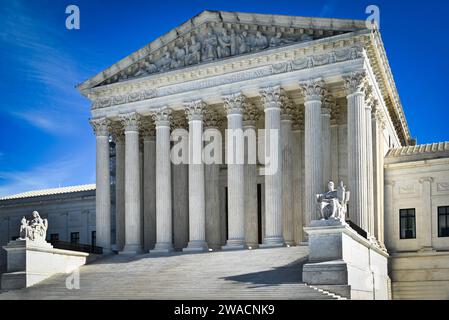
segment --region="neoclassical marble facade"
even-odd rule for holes
[[[237,249],[246,247],[296,245],[307,241],[303,228],[312,220],[320,218],[314,195],[324,191],[329,180],[344,181],[351,193],[348,214],[349,219],[367,232],[373,241],[383,247],[384,235],[383,159],[389,147],[413,145],[379,32],[365,28],[365,21],[308,18],[284,16],[205,11],[78,86],[78,90],[92,101],[91,122],[96,136],[97,168],[96,217],[97,244],[108,251],[114,241],[118,250],[124,253],[149,252],[169,252],[175,248],[190,251],[201,251],[210,248]],[[247,132],[260,129],[277,130],[277,153],[279,166],[274,174],[264,175],[259,172],[263,164],[204,164],[193,159],[208,142],[202,140],[201,133],[219,130],[224,138],[226,129],[241,129]],[[116,240],[111,239],[111,204],[109,160],[109,137],[116,142]],[[188,131],[189,164],[174,164],[171,160],[172,145],[171,134],[180,127]],[[223,142],[223,155],[230,151]],[[264,149],[263,138],[258,147]]]

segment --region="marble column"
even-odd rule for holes
[[[326,94],[323,103],[321,113],[322,140],[321,149],[323,160],[323,181],[322,190],[327,190],[328,181],[332,181],[332,163],[331,159],[334,154],[331,151],[331,109],[334,102],[334,98],[330,94]],[[338,181],[334,181],[334,183],[338,184]]]
[[[274,87],[265,88],[260,91],[262,103],[264,108],[265,116],[265,149],[264,153],[269,156],[271,163],[268,164],[272,168],[265,173],[265,233],[263,243],[260,247],[278,247],[284,245],[283,232],[283,212],[282,189],[282,176],[283,178],[282,165],[281,134],[281,89],[278,85]],[[267,167],[267,163],[265,163],[265,167]]]
[[[374,104],[374,96],[373,89],[371,85],[367,85],[365,88],[365,112],[366,134],[366,149],[367,191],[367,209],[368,220],[367,218],[368,226],[367,231],[370,237],[374,237],[375,231],[375,225],[374,202],[374,178],[373,147],[372,124],[371,118],[372,112],[372,104]]]
[[[150,253],[167,253],[173,251],[173,237],[172,214],[172,199],[171,176],[170,141],[170,132],[171,110],[167,107],[156,110],[152,115],[156,125],[156,244],[154,250],[151,250]]]
[[[184,248],[183,251],[204,251],[208,250],[206,239],[205,183],[204,170],[204,164],[202,160],[202,156],[203,142],[202,138],[203,130],[203,116],[206,106],[202,100],[190,102],[185,104],[185,110],[189,124],[189,242],[187,248]]]
[[[109,122],[105,117],[100,119],[94,119],[90,121],[96,136],[96,245],[103,248],[103,253],[106,254],[111,252],[111,209],[110,186],[110,166],[109,131]]]
[[[366,74],[364,71],[359,71],[344,76],[345,86],[347,91],[348,115],[347,126],[348,130],[348,186],[351,193],[351,199],[348,205],[348,213],[351,220],[364,230],[368,230],[368,212],[367,197],[368,191],[367,172],[366,121],[365,96],[364,89]]]
[[[122,253],[133,254],[142,252],[141,233],[141,182],[140,171],[139,138],[140,116],[136,113],[130,113],[121,116],[121,120],[123,124],[125,133],[125,245]]]
[[[116,210],[116,214],[115,218],[116,222],[116,247],[118,251],[122,251],[124,247],[125,243],[125,137],[122,125],[121,124],[115,126],[112,133],[115,144],[116,152],[116,188],[115,192]]]
[[[281,142],[282,164],[282,192],[283,224],[283,237],[286,245],[291,246],[295,245],[294,238],[293,211],[293,175],[292,152],[292,145],[293,141],[292,132],[292,117],[293,107],[290,100],[284,92],[281,97],[282,98],[281,113]]]
[[[189,172],[188,157],[189,139],[188,124],[184,111],[174,115],[171,123],[172,131],[172,138],[174,145],[172,148],[172,186],[173,190],[172,194],[173,212],[173,238],[175,250],[181,250],[187,246],[189,241]],[[178,152],[179,161],[173,161],[175,152]]]
[[[340,112],[340,107],[333,101],[331,105],[330,104],[331,109],[330,130],[330,154],[332,155],[331,160],[331,180],[335,183],[339,183],[341,179],[339,171],[340,171],[339,165],[340,163],[340,145],[339,132],[340,128],[339,124]]]
[[[293,137],[292,148],[293,155],[292,156],[293,180],[293,214],[294,236],[294,240],[297,245],[302,244],[305,239],[303,230],[304,224],[304,217],[303,213],[304,203],[304,177],[303,173],[304,169],[304,109],[298,106],[293,113],[292,132]]]
[[[156,143],[154,123],[148,119],[147,119],[142,123],[143,131],[143,150],[144,154],[143,165],[143,210],[144,214],[143,221],[143,243],[144,251],[147,252],[152,249],[153,249],[156,242]]]
[[[375,223],[374,234],[380,243],[384,243],[385,239],[384,234],[384,154],[384,140],[383,131],[385,128],[385,118],[376,99],[372,111],[372,127],[373,143],[374,187],[374,205]]]
[[[305,189],[304,193],[305,197],[304,213],[306,217],[305,220],[305,226],[308,226],[312,220],[321,219],[316,202],[316,194],[323,193],[323,161],[321,144],[322,144],[322,120],[321,116],[322,102],[324,95],[324,81],[318,79],[300,83],[305,99],[305,176]]]
[[[243,159],[244,155],[243,130],[243,113],[245,98],[242,94],[235,94],[224,97],[224,105],[227,113],[228,127],[226,140],[227,142],[227,154],[226,158],[227,162],[228,178],[228,237],[226,245],[221,249],[226,250],[243,249],[245,244],[245,217],[244,192],[245,188]]]
[[[211,141],[206,144],[205,149],[211,142],[216,146],[218,150],[214,150],[214,163],[205,162],[205,179],[206,225],[206,241],[209,247],[213,249],[220,249],[222,245],[222,218],[220,214],[220,168],[223,154],[221,140],[216,145],[216,141],[205,140],[207,141]],[[218,113],[213,110],[207,110],[204,116],[204,124],[205,134],[209,138],[209,134],[213,135],[215,140],[216,135],[222,136],[220,130],[222,124],[222,120],[218,114]]]
[[[257,150],[256,141],[253,141],[252,137],[257,137],[256,124],[259,118],[259,112],[257,108],[254,104],[246,104],[243,116],[243,127],[245,138],[245,144],[244,148],[245,160],[244,172],[245,190],[244,205],[245,203],[245,243],[248,248],[257,248],[259,245],[258,231],[259,226],[258,215],[258,208],[257,179],[258,175],[256,154]]]

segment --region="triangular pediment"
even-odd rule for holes
[[[78,89],[82,91],[95,87],[147,76],[220,60],[235,56],[251,54],[280,47],[324,38],[365,29],[365,21],[353,20],[295,17],[291,16],[224,12],[220,11],[205,11],[198,15],[137,51],[90,79],[79,85]]]

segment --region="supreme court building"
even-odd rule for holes
[[[410,133],[379,31],[367,27],[364,21],[209,11],[205,11],[77,86],[78,90],[92,102],[91,123],[96,136],[96,243],[106,251],[115,250],[121,253],[188,251],[306,245],[308,240],[303,228],[320,218],[315,195],[326,191],[328,181],[343,182],[351,194],[346,218],[367,233],[369,239],[383,251],[416,252],[424,250],[426,256],[442,255],[436,251],[449,249],[449,241],[436,235],[440,227],[437,216],[440,207],[449,206],[449,144],[417,146]],[[196,132],[219,132],[225,138],[227,128],[257,135],[259,129],[279,131],[271,151],[279,165],[273,174],[262,174],[263,164],[203,163],[177,164],[172,162],[172,150],[179,141],[171,135],[177,129],[186,129],[189,150],[201,150],[212,142]],[[115,144],[116,166],[114,195],[110,191],[109,144],[111,137]],[[256,148],[267,148],[267,136],[262,136]],[[111,221],[111,198],[115,198],[115,221]],[[410,255],[397,258],[405,259],[401,271],[410,264]],[[229,151],[223,141],[223,156]],[[115,227],[114,239],[110,236],[113,223]],[[438,196],[438,206],[432,199]]]

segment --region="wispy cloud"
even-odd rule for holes
[[[84,158],[77,158],[69,159],[65,158],[43,165],[39,166],[23,171],[0,171],[0,197],[32,190],[35,190],[69,185],[68,181],[80,171],[84,164]],[[88,181],[85,183],[94,182],[92,181]]]
[[[50,110],[45,111],[39,110],[38,111],[28,110],[29,111],[15,112],[11,112],[11,115],[17,118],[26,122],[31,125],[44,131],[51,134],[60,135],[72,134],[75,130],[73,123],[66,118],[62,115]]]

